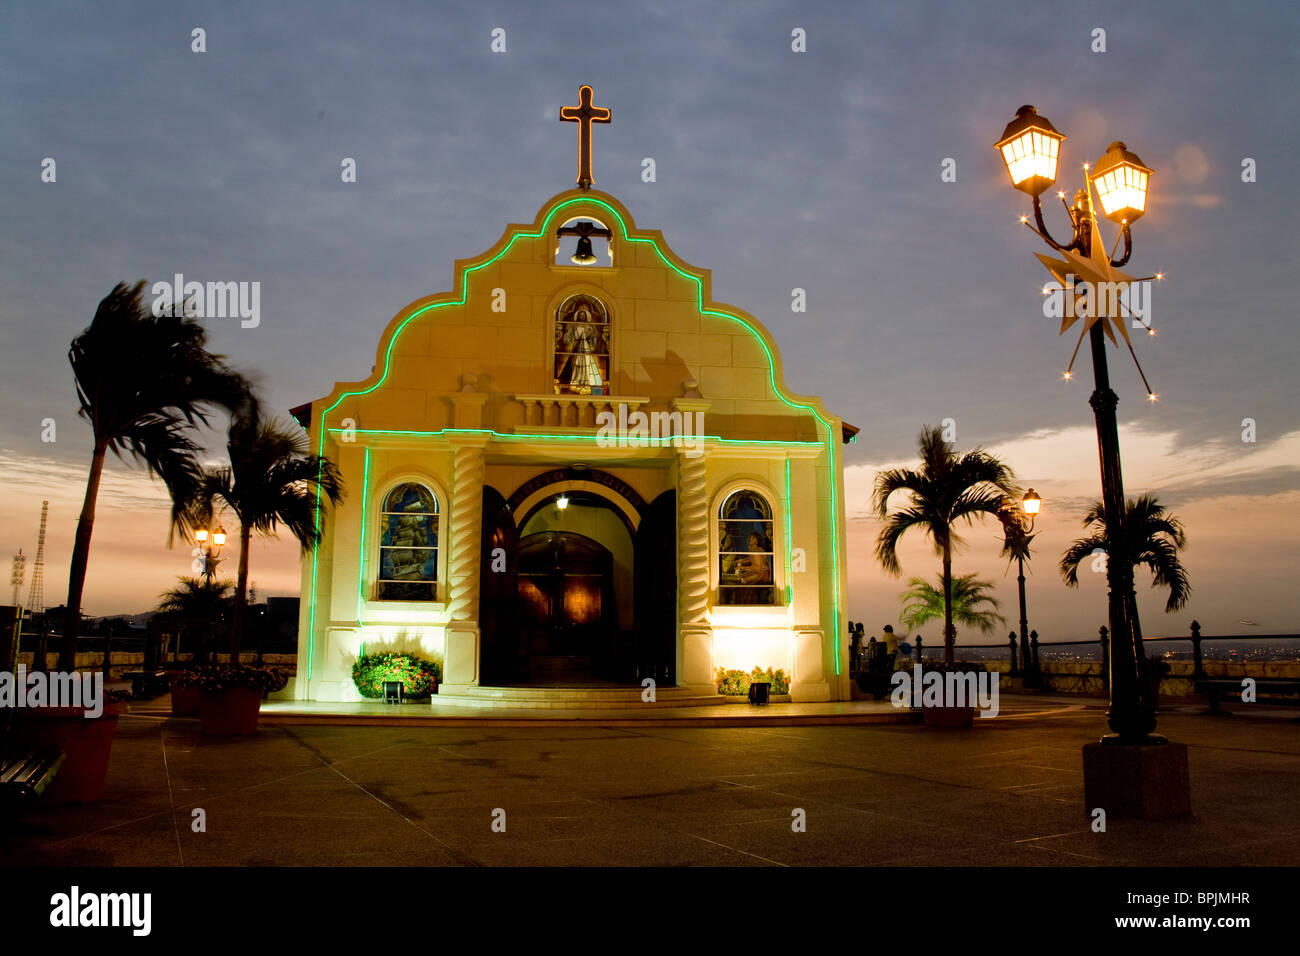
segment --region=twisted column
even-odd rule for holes
[[[698,451],[694,456],[683,453],[678,456],[677,506],[678,516],[677,540],[678,548],[678,586],[681,624],[705,624],[708,607],[709,577],[709,520],[706,490],[706,456]]]
[[[480,588],[482,498],[484,464],[482,447],[462,444],[454,452],[452,497],[450,521],[449,582],[449,612],[451,621],[472,621],[477,619]]]

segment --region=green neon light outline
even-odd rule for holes
[[[489,428],[474,429],[448,427],[434,431],[379,429],[358,429],[326,428],[325,432],[373,435],[396,435],[412,437],[439,437],[446,434],[466,434],[487,435],[497,440],[512,441],[529,441],[537,439],[572,441],[602,441],[601,436],[584,434],[563,434],[557,435],[525,433],[501,433]],[[806,446],[822,447],[822,442],[732,439],[709,435],[674,435],[669,437],[644,439],[645,445],[626,444],[622,445],[612,444],[608,447],[674,447],[673,442],[712,440],[722,443],[749,446],[753,445]]]
[[[649,244],[663,263],[679,275],[695,283],[698,313],[728,319],[739,323],[754,336],[768,359],[770,385],[774,395],[789,407],[809,410],[827,431],[826,446],[830,457],[831,522],[833,569],[833,598],[832,611],[835,628],[833,641],[835,672],[840,675],[839,640],[840,596],[838,538],[838,501],[835,478],[835,442],[834,429],[811,403],[794,402],[785,396],[775,380],[775,359],[763,336],[743,317],[703,307],[703,278],[685,271],[667,259],[654,239],[629,236],[626,224],[617,209],[602,200],[592,197],[577,197],[558,204],[549,213],[537,233],[516,232],[498,254],[462,271],[460,300],[431,303],[411,313],[392,334],[384,357],[384,371],[379,380],[367,389],[343,393],[321,413],[321,433],[318,437],[317,455],[322,457],[326,417],[346,398],[368,394],[384,384],[391,369],[391,353],[400,334],[412,320],[434,309],[466,304],[469,274],[490,266],[507,254],[519,238],[538,239],[546,235],[553,219],[565,207],[573,205],[596,205],[608,210],[619,224],[625,242]],[[317,584],[317,545],[314,549],[308,643],[307,681],[312,680]],[[320,531],[320,485],[316,489],[316,523]]]
[[[365,564],[367,555],[366,546],[366,531],[368,522],[367,503],[371,449],[366,446],[364,457],[363,481],[361,492],[361,540],[358,564],[357,595],[357,622],[359,627],[363,626],[362,617],[362,600]]]
[[[785,563],[786,595],[786,605],[789,606],[792,602],[793,589],[792,584],[792,553],[793,549],[792,538],[792,518],[791,514],[792,502],[791,479],[791,465],[790,460],[787,456],[785,463],[785,526],[786,559]]]

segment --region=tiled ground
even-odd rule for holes
[[[1112,820],[1106,834],[1092,833],[1082,800],[1081,747],[1105,730],[1101,709],[1091,704],[1049,707],[1025,700],[966,732],[907,725],[712,727],[589,727],[267,726],[252,740],[199,737],[196,722],[134,716],[120,721],[107,797],[96,805],[29,812],[25,831],[0,841],[0,864],[161,865],[774,865],[1045,865],[1156,864],[1300,865],[1300,726],[1283,716],[1212,719],[1178,707],[1162,719],[1162,733],[1189,745],[1195,818],[1159,824]],[[206,811],[206,833],[191,831],[193,809]],[[806,833],[792,832],[792,811],[806,812]],[[506,832],[492,831],[493,811],[505,810]]]

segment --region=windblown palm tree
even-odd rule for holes
[[[187,632],[196,636],[195,659],[201,662],[206,656],[206,648],[215,625],[228,620],[232,609],[232,583],[228,580],[217,580],[210,582],[203,578],[180,577],[178,586],[163,593],[155,609],[178,626],[182,635]]]
[[[992,587],[990,582],[978,580],[974,574],[956,576],[951,582],[952,608],[951,620],[956,625],[976,628],[986,634],[998,624],[1006,621],[997,611],[1001,603],[989,593]],[[910,579],[908,588],[900,597],[904,604],[899,621],[911,631],[931,620],[947,620],[942,577],[937,588],[921,578],[915,577]]]
[[[206,469],[188,508],[190,521],[195,524],[211,517],[214,508],[228,507],[240,521],[239,556],[230,645],[231,664],[237,664],[243,635],[247,597],[250,537],[253,531],[273,538],[281,525],[298,540],[304,552],[319,542],[318,510],[322,493],[335,506],[343,500],[343,483],[336,464],[310,453],[305,436],[296,428],[279,422],[256,420],[234,422],[228,440],[229,466]]]
[[[897,542],[908,529],[919,528],[933,541],[936,552],[943,557],[942,573],[945,616],[945,663],[952,664],[955,635],[952,620],[952,553],[962,542],[954,527],[961,518],[972,524],[976,516],[997,513],[1006,498],[1019,496],[1012,471],[999,459],[979,449],[958,456],[937,427],[926,426],[919,435],[920,469],[889,469],[876,476],[872,507],[886,521],[877,540],[876,556],[886,571],[894,575],[902,573],[896,552]],[[906,492],[911,496],[908,505],[890,514],[889,501],[896,492]]]
[[[202,325],[182,314],[155,316],[142,300],[143,280],[130,288],[120,282],[100,303],[90,325],[70,343],[69,357],[76,380],[81,416],[90,423],[93,433],[92,460],[70,563],[69,586],[58,667],[65,672],[74,669],[82,601],[97,500],[106,454],[110,449],[120,458],[126,453],[162,479],[173,501],[171,530],[187,539],[191,530],[181,504],[189,499],[201,473],[191,432],[194,426],[207,423],[207,414],[217,406],[239,415],[250,415],[255,404],[248,381],[207,350],[207,334]]]
[[[1186,606],[1192,588],[1178,554],[1187,544],[1182,522],[1167,511],[1154,496],[1144,495],[1136,499],[1128,499],[1125,512],[1123,551],[1131,556],[1133,566],[1146,565],[1153,574],[1153,587],[1167,587],[1170,593],[1165,607],[1168,613]],[[1092,533],[1075,541],[1061,558],[1060,569],[1067,586],[1077,586],[1079,565],[1099,550],[1109,554],[1109,544],[1102,501],[1093,502],[1083,521],[1084,528],[1094,528]]]
[[[1009,564],[1021,560],[1027,564],[1032,560],[1030,547],[1037,534],[1029,532],[1021,521],[1019,507],[1015,501],[1007,499],[997,513],[1003,529],[1003,542],[999,555],[1007,558]]]

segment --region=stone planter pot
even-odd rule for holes
[[[65,760],[43,796],[44,802],[54,805],[92,802],[101,798],[105,790],[112,745],[119,716],[126,711],[126,704],[106,701],[101,717],[87,718],[82,708],[37,708],[24,711],[17,728],[15,745],[22,750],[56,751],[66,754]]]
[[[235,687],[220,691],[201,691],[199,695],[199,709],[200,729],[202,734],[217,736],[249,735],[256,734],[262,694],[259,688]]]
[[[172,716],[181,717],[199,717],[199,690],[197,686],[189,685],[173,685],[171,691],[171,710]]]
[[[975,708],[970,706],[942,706],[938,707],[928,706],[923,708],[923,722],[926,726],[950,728],[972,728],[975,715]]]

